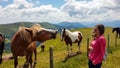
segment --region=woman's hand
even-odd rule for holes
[[[93,47],[91,46],[89,46],[88,50],[89,52],[93,51]]]

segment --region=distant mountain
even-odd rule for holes
[[[108,27],[120,27],[120,21],[113,21],[109,22],[104,22],[104,25]]]
[[[56,25],[59,25],[69,29],[79,28],[83,28],[86,27],[86,26],[78,22],[61,22]]]
[[[64,27],[54,24],[48,23],[49,22],[45,22],[43,23],[39,23],[42,27],[50,29],[60,29]]]
[[[111,22],[105,21],[107,22],[94,22],[90,24],[85,25],[88,27],[93,27],[97,24],[102,24],[106,26],[104,27],[120,27],[120,21],[109,21]]]

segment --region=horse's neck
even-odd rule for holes
[[[68,30],[66,30],[66,35],[68,35],[72,34],[72,32]]]

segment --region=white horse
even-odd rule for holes
[[[69,46],[68,46],[70,43],[70,49],[72,53],[72,43],[78,43],[78,53],[80,53],[80,43],[82,40],[83,36],[81,32],[79,31],[72,32],[68,30],[67,31],[64,27],[64,29],[62,29],[61,34],[61,41],[63,41],[63,38],[67,46],[68,56],[70,52],[69,51]]]

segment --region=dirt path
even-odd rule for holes
[[[11,53],[9,54],[3,55],[2,59],[4,60],[8,60],[13,58]]]

